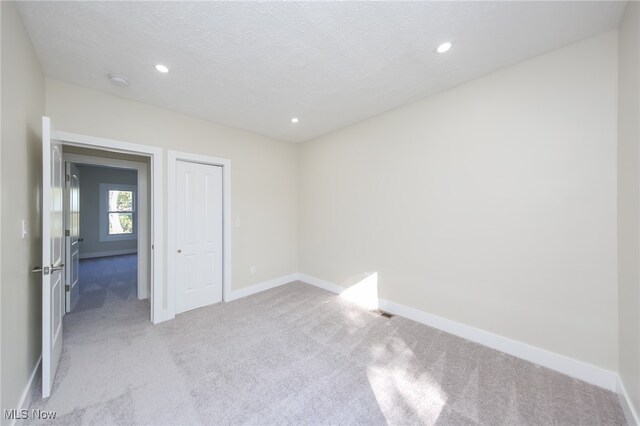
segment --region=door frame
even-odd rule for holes
[[[170,319],[164,306],[164,279],[163,257],[164,253],[163,206],[164,201],[163,186],[163,152],[162,148],[110,139],[96,137],[67,132],[59,131],[55,133],[56,138],[62,141],[64,145],[81,147],[119,153],[138,155],[150,158],[150,193],[151,197],[149,213],[151,223],[150,232],[151,254],[150,258],[151,262],[150,274],[151,288],[151,307],[150,318],[152,323],[156,324]]]
[[[175,317],[175,304],[177,287],[175,278],[176,268],[175,262],[176,242],[176,234],[175,236],[177,214],[176,207],[177,194],[176,179],[177,175],[176,168],[177,161],[182,161],[222,167],[222,185],[223,199],[222,214],[223,228],[222,232],[223,240],[222,244],[223,268],[223,291],[222,300],[226,302],[231,300],[231,178],[231,161],[228,159],[178,151],[168,150],[167,155],[168,160],[167,169],[167,182],[168,186],[167,197],[168,232],[167,239],[167,311],[168,319]]]
[[[140,218],[150,218],[148,203],[149,190],[148,192],[147,164],[143,162],[116,159],[69,153],[63,153],[63,157],[64,161],[76,164],[95,166],[103,166],[118,169],[137,170],[137,206],[136,211],[138,223],[141,223]],[[146,284],[151,282],[148,280],[149,252],[149,228],[138,226],[137,233],[137,252],[138,256],[137,263],[137,295],[138,299],[146,299],[149,295]],[[68,216],[69,212],[65,211],[65,216]],[[80,214],[82,217],[82,210]],[[151,287],[149,284],[149,291]]]

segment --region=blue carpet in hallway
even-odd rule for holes
[[[79,312],[102,307],[110,294],[122,300],[137,299],[137,254],[125,255],[85,259],[80,260],[79,278],[80,292],[80,299],[73,312]]]

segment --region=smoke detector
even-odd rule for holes
[[[109,73],[108,76],[109,80],[114,84],[121,87],[125,87],[129,85],[129,82],[127,78],[122,75],[114,73]]]

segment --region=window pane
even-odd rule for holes
[[[133,192],[129,191],[109,190],[109,211],[133,211]]]
[[[122,234],[133,234],[133,213],[109,213],[109,235]]]

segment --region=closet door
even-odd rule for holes
[[[222,272],[223,247],[222,240],[223,194],[222,167],[178,160],[176,166],[177,213],[176,230],[176,251],[175,255],[176,275],[176,314],[222,301]]]

